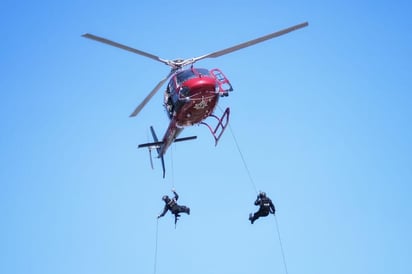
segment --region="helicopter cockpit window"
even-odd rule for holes
[[[180,86],[183,83],[188,80],[196,77],[196,74],[191,70],[186,70],[181,72],[176,76],[177,80],[177,84]]]
[[[197,71],[199,75],[204,76],[211,76],[210,72],[209,71],[209,70],[203,68],[199,68],[195,70]]]
[[[209,70],[202,68],[196,68],[198,69],[194,69],[186,70],[181,72],[176,75],[177,81],[177,85],[179,86],[186,81],[193,78],[201,76],[211,76],[211,74],[209,71]]]
[[[167,92],[168,93],[172,93],[174,90],[174,85],[173,81],[170,81],[168,85]]]

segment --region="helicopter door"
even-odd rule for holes
[[[166,90],[164,94],[164,105],[166,109],[167,114],[170,120],[173,116],[174,109],[173,96],[175,92],[175,87],[174,80],[172,77],[169,82]]]

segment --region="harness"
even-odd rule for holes
[[[263,199],[262,200],[262,206],[266,208],[269,208],[270,207],[270,203],[269,199],[265,198]]]
[[[167,204],[167,205],[171,211],[175,216],[175,221],[174,219],[175,226],[176,228],[176,224],[179,219],[180,215],[179,216],[176,206],[177,208],[177,203],[175,198],[171,199]]]
[[[175,199],[171,199],[167,204],[170,208],[172,208],[177,204]]]
[[[269,199],[267,198],[263,198],[261,201],[261,210],[266,213],[269,213],[271,210],[271,204]]]

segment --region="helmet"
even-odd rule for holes
[[[162,198],[162,200],[166,202],[170,200],[171,199],[167,196],[169,195],[164,195]]]
[[[266,197],[266,193],[262,191],[259,193],[259,197],[262,198]]]

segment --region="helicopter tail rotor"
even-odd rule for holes
[[[138,148],[148,147],[149,151],[150,161],[152,169],[153,169],[153,164],[151,154],[151,150],[155,148],[161,161],[163,174],[163,178],[165,178],[165,169],[164,156],[164,152],[162,152],[162,148],[165,144],[164,141],[159,141],[159,140],[154,130],[153,126],[150,126],[150,129],[154,142],[140,144],[139,143]],[[197,136],[190,136],[188,137],[178,138],[173,141],[174,142],[180,142],[185,141],[192,140],[197,138]]]

